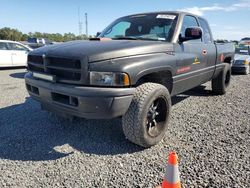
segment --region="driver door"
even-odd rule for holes
[[[177,79],[177,83],[179,90],[178,94],[179,93],[188,90],[197,86],[201,84],[202,82],[201,78],[202,76],[201,70],[206,66],[206,58],[202,52],[205,48],[205,46],[201,39],[195,39],[193,40],[189,40],[182,43],[178,44],[178,48],[180,52],[180,55],[179,60],[177,63],[176,75]],[[186,15],[183,20],[183,24],[182,26],[180,35],[184,37],[186,28],[193,27],[200,27],[196,18],[192,16]]]

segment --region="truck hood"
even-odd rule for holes
[[[173,44],[165,42],[159,41],[149,41],[135,40],[137,41],[131,40],[112,40],[110,41],[74,41],[42,47],[30,52],[31,55],[41,55],[45,54],[47,56],[57,57],[74,58],[80,58],[78,59],[88,58],[88,62],[95,62],[104,60],[124,57],[129,56],[140,55],[154,53],[159,53],[163,52],[164,53],[173,51]]]

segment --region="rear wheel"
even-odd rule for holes
[[[220,72],[220,73],[216,78],[212,79],[212,91],[215,93],[220,95],[225,94],[228,87],[230,83],[231,77],[231,65],[227,63],[225,63],[225,65],[224,70]]]
[[[170,95],[166,87],[162,85],[153,83],[146,83],[137,87],[136,91],[133,98],[132,102],[127,112],[122,119],[123,130],[125,135],[127,139],[136,144],[144,147],[148,147],[152,146],[156,144],[164,137],[168,122],[169,118],[169,115],[171,107],[171,100]]]

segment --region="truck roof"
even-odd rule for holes
[[[201,17],[199,16],[188,12],[180,11],[158,11],[154,12],[146,12],[142,13],[132,14],[124,17],[126,17],[133,16],[150,14],[173,14],[184,15],[189,14],[187,15],[192,15],[196,17]]]

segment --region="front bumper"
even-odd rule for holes
[[[25,75],[25,80],[27,89],[31,97],[41,103],[43,109],[64,115],[68,115],[80,117],[88,119],[109,119],[121,116],[125,114],[128,109],[133,97],[134,91],[135,93],[135,88],[110,88],[88,87],[65,84],[58,83],[54,83],[34,78],[30,72]]]
[[[233,64],[232,67],[232,71],[235,72],[245,72],[247,68],[249,65],[237,65]]]

